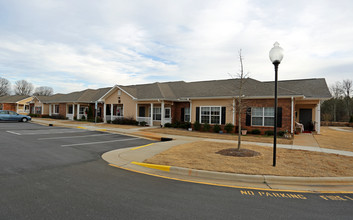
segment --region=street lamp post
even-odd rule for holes
[[[274,146],[273,153],[273,166],[276,166],[276,152],[277,132],[277,108],[278,104],[277,101],[277,97],[278,77],[278,67],[283,58],[283,49],[280,47],[278,42],[275,42],[274,47],[270,50],[269,55],[270,59],[274,66],[275,70],[275,97],[274,116],[274,139],[273,148]]]

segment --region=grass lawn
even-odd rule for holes
[[[321,177],[326,176],[330,177],[347,176],[353,176],[353,157],[342,156],[331,154],[298,150],[281,149],[277,148],[277,162],[276,167],[272,167],[272,161],[273,153],[272,148],[252,145],[242,145],[242,148],[253,150],[260,153],[260,156],[250,157],[242,157],[226,156],[216,153],[221,150],[231,148],[236,148],[236,144],[223,143],[204,141],[198,141],[173,147],[144,161],[146,163],[175,166],[202,170],[246,174],[261,174],[266,175],[289,176],[316,177]]]

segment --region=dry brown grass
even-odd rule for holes
[[[253,145],[243,145],[242,147],[259,152],[262,156],[250,157],[240,157],[224,156],[216,153],[220,150],[235,147],[235,144],[200,141],[176,146],[155,156],[144,161],[144,162],[149,163],[174,166],[204,170],[223,172],[247,174],[256,174],[286,176],[297,176],[312,177],[329,176],[333,177],[342,176],[353,176],[353,157],[342,156],[298,150],[277,149],[277,163],[276,167],[272,167],[273,153],[272,148],[261,147]]]
[[[320,147],[325,148],[335,149],[338,150],[353,151],[353,128],[349,127],[339,128],[352,132],[338,131],[333,129],[329,127],[321,127],[321,130],[319,135],[314,135],[314,136],[318,143]]]
[[[152,128],[150,129],[146,129],[145,131],[156,133],[175,135],[187,136],[205,138],[217,139],[228,140],[238,140],[238,136],[233,134],[220,134],[207,132],[189,131],[180,129],[168,128]],[[257,135],[245,135],[247,136],[242,136],[242,140],[245,141],[253,142],[268,143],[273,143],[273,137],[269,137]],[[293,144],[293,140],[286,139],[282,138],[277,138],[277,143],[282,144]]]

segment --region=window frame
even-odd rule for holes
[[[254,126],[263,127],[274,127],[274,107],[253,107],[251,109],[251,126],[256,127]],[[262,123],[261,124],[261,125],[256,124],[255,126],[253,123],[253,118],[261,118]],[[254,115],[255,110],[253,110],[257,108],[260,109],[260,108],[262,109],[262,113],[261,117],[260,115]],[[273,111],[273,115],[271,116],[266,115],[265,113],[265,109],[272,109]],[[265,119],[268,118],[272,118],[271,122],[272,121],[273,121],[273,125],[266,125],[265,123]]]
[[[217,124],[221,125],[222,121],[221,122],[222,118],[222,106],[200,106],[200,114],[199,119],[200,123],[205,124],[203,123],[213,124]],[[218,108],[218,110],[219,114],[215,115],[212,114],[212,112],[215,112],[211,109],[214,108]],[[218,123],[212,123],[212,117],[218,117]],[[210,113],[208,114],[203,114],[203,108],[209,108],[208,112]],[[207,116],[209,117],[208,122],[204,122],[202,119],[202,116],[207,117]]]

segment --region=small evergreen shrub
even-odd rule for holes
[[[353,117],[352,115],[349,121],[349,123],[353,123]]]
[[[171,123],[165,123],[164,126],[165,127],[169,128],[173,127]]]
[[[251,132],[251,134],[253,134],[257,135],[261,134],[261,131],[258,129],[253,129]]]
[[[201,124],[197,121],[195,121],[194,126],[194,130],[199,131],[201,130]]]
[[[140,126],[146,126],[147,124],[147,122],[145,121],[141,121],[140,124]]]
[[[283,137],[286,132],[284,131],[278,131],[277,134],[279,137]]]
[[[86,119],[85,115],[82,115],[81,118],[81,120],[86,120]]]
[[[203,125],[203,131],[207,131],[206,132],[210,131],[211,126],[209,125],[211,124],[205,123]]]
[[[186,129],[192,128],[191,127],[191,123],[189,122],[184,122],[183,124],[183,128]]]
[[[231,133],[233,131],[234,127],[235,126],[231,123],[227,123],[224,128],[225,129],[227,133]]]
[[[221,130],[221,129],[220,125],[217,124],[213,126],[213,130],[215,133],[219,133]]]
[[[265,130],[265,135],[269,136],[273,136],[274,135],[274,131],[272,130],[267,130],[266,132]]]
[[[130,125],[137,125],[140,123],[131,117],[127,117],[129,118],[117,118],[112,121],[113,124]]]
[[[110,124],[113,122],[111,120],[107,120],[107,123]]]

